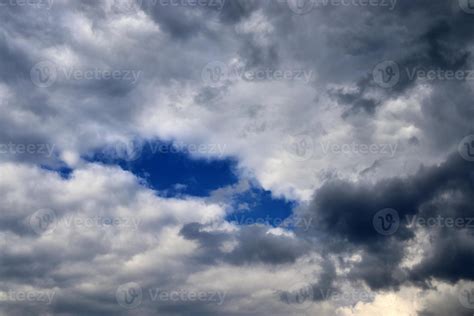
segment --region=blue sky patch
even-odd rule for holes
[[[85,159],[91,162],[98,162],[109,165],[117,165],[145,180],[150,187],[159,192],[160,196],[171,197],[186,195],[201,197],[207,197],[211,195],[212,191],[237,184],[239,180],[237,173],[237,161],[233,159],[201,159],[192,157],[188,152],[179,150],[170,143],[157,141],[153,143],[145,143],[145,145],[132,144],[125,148],[107,148],[94,153]],[[263,223],[273,226],[277,226],[291,215],[295,202],[272,197],[272,193],[252,184],[247,191],[236,194],[232,197],[232,206],[235,211],[227,216],[227,220],[242,225],[250,225],[258,223]]]
[[[250,190],[236,196],[233,203],[235,211],[231,214],[228,215],[226,219],[230,222],[241,225],[266,224],[275,227],[280,226],[284,220],[291,216],[293,208],[296,206],[296,202],[290,201],[280,198],[273,198],[271,192],[261,188],[253,187]]]
[[[145,143],[139,147],[135,144],[123,149],[109,148],[96,152],[86,159],[92,162],[99,162],[110,165],[118,165],[123,169],[131,172],[141,178],[145,179],[151,187],[166,196],[184,195],[188,195],[201,197],[208,196],[210,192],[221,187],[234,184],[239,180],[235,172],[237,162],[232,159],[224,159],[216,160],[202,159],[191,157],[189,153],[180,151],[170,143],[162,142]]]

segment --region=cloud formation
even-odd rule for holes
[[[472,210],[474,189],[473,66],[472,59],[474,12],[468,0],[363,1],[149,0],[44,0],[28,1],[11,0],[0,2],[0,198],[0,315],[147,315],[158,314],[169,315],[286,315],[299,314],[338,315],[469,315],[474,309],[474,218]],[[238,183],[224,186],[203,197],[180,194],[163,196],[141,177],[112,164],[105,165],[91,158],[98,155],[132,164],[143,156],[143,147],[158,140],[203,149],[187,151],[188,160],[235,160]],[[256,186],[294,203],[289,227],[256,222],[246,225],[228,221],[229,214],[252,212],[252,204],[235,203],[239,194],[247,192]],[[178,183],[168,192],[176,192],[184,185]]]

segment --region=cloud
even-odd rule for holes
[[[446,162],[439,166],[422,169],[413,177],[387,179],[374,184],[353,183],[337,180],[329,182],[317,191],[311,206],[301,212],[315,220],[309,233],[318,239],[326,252],[343,256],[360,252],[361,259],[351,267],[348,277],[357,280],[363,280],[373,289],[398,288],[402,283],[413,282],[428,287],[432,278],[452,283],[464,280],[472,280],[472,274],[470,269],[472,256],[470,245],[473,239],[469,223],[471,219],[469,208],[472,203],[472,164],[460,158],[459,154],[453,154]],[[415,240],[418,230],[427,230],[430,237],[430,247],[425,249],[421,261],[411,269],[402,268],[401,264],[408,254],[411,240]],[[378,230],[377,214],[388,208],[395,210],[397,230],[387,236]],[[459,267],[451,269],[455,261]],[[450,263],[446,262],[446,258],[451,258]]]
[[[0,315],[64,314],[116,315],[130,312],[117,301],[117,288],[137,284],[142,294],[140,307],[131,313],[173,315],[202,314],[255,315],[309,313],[321,315],[362,315],[397,313],[401,315],[467,315],[470,309],[458,296],[474,277],[472,228],[473,164],[455,153],[464,137],[473,133],[472,36],[473,15],[458,0],[420,0],[394,3],[393,7],[378,5],[363,6],[361,1],[315,3],[306,13],[289,1],[230,0],[226,1],[87,0],[26,2],[13,0],[3,4],[0,13],[0,175],[0,273],[2,277]],[[221,152],[190,153],[190,158],[218,159],[229,158],[237,161],[238,184],[213,190],[209,197],[160,196],[135,175],[116,166],[105,166],[86,159],[99,152],[114,155],[142,154],[135,147],[155,140],[196,145],[217,145]],[[239,226],[224,220],[232,210],[232,199],[254,186],[270,191],[273,196],[298,203],[293,216],[312,224],[304,229],[273,228],[266,225]],[[322,295],[320,289],[335,296],[355,290],[370,293],[368,300],[341,300]],[[155,300],[156,288],[169,293],[186,289],[185,299]],[[201,294],[224,297],[225,304],[188,298]],[[383,220],[392,219],[397,218],[394,232],[379,231]],[[54,292],[49,305],[38,298]],[[292,304],[302,299],[298,293],[312,298],[302,304]],[[253,208],[250,202],[240,208]]]

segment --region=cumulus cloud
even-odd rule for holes
[[[11,0],[0,3],[0,195],[2,202],[0,206],[0,315],[156,314],[171,315],[205,314],[254,315],[316,314],[321,315],[415,315],[472,314],[474,263],[472,224],[473,187],[472,138],[462,139],[473,132],[472,12],[467,0],[349,1],[157,0],[55,0],[21,1]],[[162,196],[146,181],[112,163],[104,166],[90,157],[100,156],[132,162],[142,154],[141,146],[158,141],[220,149],[188,152],[188,159],[234,159],[238,181],[210,192],[209,196]],[[296,203],[291,219],[305,219],[305,227],[273,227],[267,224],[241,226],[227,221],[237,195],[259,186],[276,196]],[[175,184],[170,190],[185,192],[186,184]],[[240,211],[252,211],[252,204],[240,203]]]

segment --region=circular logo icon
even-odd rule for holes
[[[473,162],[474,162],[474,135],[469,135],[464,138],[460,143],[458,147],[458,150],[462,158],[468,161]]]
[[[460,303],[466,308],[470,309],[474,309],[474,285],[464,285],[460,290],[458,293],[458,298]]]
[[[465,12],[469,14],[474,14],[474,1],[472,0],[459,0],[459,5],[461,9]]]
[[[33,66],[30,72],[30,77],[34,85],[41,88],[47,88],[51,86],[56,82],[58,76],[57,65],[50,61],[43,61],[38,63]]]
[[[312,285],[305,283],[301,282],[292,286],[287,292],[282,292],[281,298],[284,302],[291,305],[297,309],[306,309],[310,307],[314,302],[314,293]]]
[[[138,284],[134,282],[129,283],[125,284],[119,286],[116,291],[116,299],[118,304],[123,307],[127,309],[134,309],[138,307],[142,302],[143,294],[142,288]]]
[[[114,0],[112,5],[112,9],[113,9],[117,12],[124,14],[133,14],[138,12],[142,9],[143,0]]]
[[[49,234],[53,232],[56,227],[57,222],[56,221],[56,215],[53,210],[45,209],[41,209],[32,214],[29,219],[29,224],[33,231],[39,235]]]
[[[286,148],[287,152],[291,155],[292,159],[299,161],[306,161],[312,158],[315,150],[315,145],[312,137],[308,135],[304,134],[299,134],[289,137],[289,138],[286,144]]]
[[[375,214],[373,218],[373,225],[376,231],[380,234],[386,236],[392,235],[398,231],[400,224],[400,220],[399,215],[397,211],[393,209],[383,209]]]
[[[373,70],[373,78],[375,83],[381,87],[387,89],[392,88],[398,84],[400,80],[400,68],[398,64],[394,61],[383,61],[375,66]]]
[[[287,0],[287,3],[291,11],[292,11],[296,14],[302,15],[310,12],[314,9],[317,0]]]
[[[201,76],[202,79],[205,84],[211,87],[219,87],[229,79],[229,66],[222,62],[218,61],[214,61],[209,63],[202,69]]]

